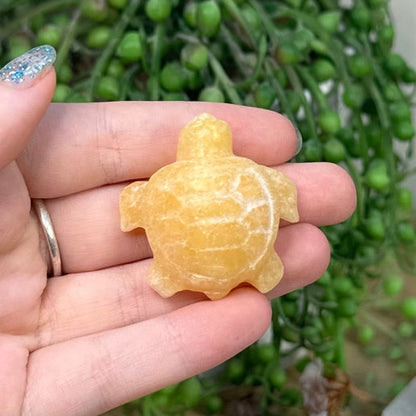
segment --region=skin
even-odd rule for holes
[[[0,415],[96,415],[133,399],[206,370],[226,360],[258,339],[269,326],[271,317],[269,299],[311,283],[323,273],[329,261],[329,246],[318,226],[340,222],[350,216],[355,207],[355,189],[349,176],[338,166],[326,163],[306,164],[285,164],[295,153],[296,137],[294,128],[286,118],[269,111],[221,104],[203,103],[134,103],[50,104],[55,84],[55,74],[53,70],[27,90],[0,86],[0,254]],[[283,224],[275,247],[286,267],[281,283],[267,297],[248,287],[236,289],[226,299],[208,302],[202,295],[183,292],[165,300],[148,287],[145,276],[151,260],[151,253],[143,231],[124,233],[120,231],[118,201],[120,190],[131,180],[149,177],[155,170],[174,160],[178,134],[185,123],[204,110],[230,123],[234,138],[235,153],[269,166],[277,166],[297,184],[300,219],[298,224]],[[47,279],[48,256],[37,219],[31,209],[30,198],[44,198],[54,225],[62,256],[63,276]]]

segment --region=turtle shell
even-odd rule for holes
[[[181,290],[201,291],[212,299],[220,299],[241,283],[248,282],[264,293],[271,290],[279,281],[283,273],[283,266],[274,249],[280,218],[297,221],[296,189],[293,183],[284,175],[276,170],[259,165],[248,159],[232,155],[226,155],[182,159],[157,171],[146,183],[132,183],[121,195],[121,206],[127,207],[134,215],[123,214],[127,219],[125,231],[138,227],[144,227],[155,258],[149,272],[149,283],[163,296],[169,296]]]

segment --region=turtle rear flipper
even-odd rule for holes
[[[148,274],[148,281],[151,287],[163,297],[167,298],[184,289],[178,284],[174,274],[171,274],[172,270],[168,270],[167,268],[163,268],[160,264],[157,259],[154,259],[149,269]]]
[[[274,250],[273,248],[269,253],[263,268],[259,274],[252,278],[247,280],[248,284],[249,283],[262,293],[266,293],[270,291],[278,284],[282,277],[284,269],[283,264],[280,258]]]
[[[124,188],[120,195],[119,205],[120,207],[121,229],[125,232],[141,227],[143,227],[143,219],[141,215],[141,205],[144,188],[147,183],[146,181],[136,181]]]

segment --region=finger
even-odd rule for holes
[[[133,399],[202,372],[219,364],[237,353],[258,339],[269,327],[271,314],[269,303],[264,296],[251,289],[238,289],[224,300],[199,302],[150,320],[43,348],[31,354],[28,365],[27,391],[22,411],[23,414],[62,415],[72,415],[99,414]]]
[[[0,284],[0,332],[6,332],[19,333],[22,329],[19,325],[23,323],[23,331],[27,331],[27,322],[26,317],[31,314],[36,306],[34,300],[38,300],[46,284],[46,265],[39,249],[39,234],[37,220],[29,215],[30,209],[30,200],[24,187],[23,179],[19,175],[15,163],[11,163],[0,171]]]
[[[19,162],[33,197],[46,198],[55,197],[72,193],[106,184],[120,182],[137,178],[147,178],[159,168],[175,160],[177,141],[180,131],[193,117],[202,112],[208,112],[230,123],[234,139],[234,148],[238,155],[245,156],[267,165],[281,164],[291,158],[295,153],[297,138],[296,131],[289,120],[275,112],[247,107],[225,104],[193,102],[119,102],[115,103],[57,104],[51,106]]]
[[[146,275],[152,259],[94,272],[70,275],[49,279],[43,298],[40,323],[34,338],[25,340],[29,349],[34,349],[66,340],[74,337],[78,337],[151,319],[202,299],[204,295],[187,292],[181,292],[170,298],[164,299],[148,286]],[[281,295],[309,284],[323,274],[329,262],[329,249],[327,240],[319,229],[309,224],[297,224],[283,228],[279,233],[276,245],[277,251],[284,265],[284,275],[277,288],[268,294],[269,298]]]
[[[39,66],[44,60],[45,56],[51,59],[34,78],[24,75],[20,79],[24,81],[20,84],[11,81],[16,73],[16,69],[13,63],[18,61],[12,61],[9,65],[11,69],[6,65],[0,71],[0,169],[15,159],[22,150],[37,124],[45,112],[54,92],[55,82],[55,73],[51,66],[55,55],[51,56],[43,54],[37,54],[28,66],[27,71],[33,70],[34,65]],[[27,65],[29,55],[33,58],[34,54],[30,51],[17,59],[23,64]],[[18,73],[23,75],[23,70]]]
[[[99,269],[151,257],[151,252],[144,231],[138,230],[132,233],[121,233],[120,228],[118,201],[123,184],[104,187],[58,199],[48,201],[48,208],[52,217],[60,247],[64,270],[68,273]],[[352,180],[344,170],[336,165],[327,163],[312,163],[310,164],[289,164],[278,167],[283,171],[296,183],[298,194],[298,207],[301,222],[306,222],[319,226],[333,224],[344,220],[350,216],[355,206],[355,190]]]
[[[330,259],[330,247],[328,241],[323,232],[313,225],[305,223],[301,223],[288,226],[284,228],[279,232],[275,246],[277,252],[281,258],[284,265],[284,275],[281,282],[268,294],[269,298],[277,297],[310,284],[319,278],[324,273],[328,266]]]
[[[296,184],[298,197],[298,208],[300,216],[300,221],[309,223],[319,226],[323,226],[335,224],[344,221],[351,216],[355,209],[356,205],[356,192],[354,183],[351,177],[344,169],[337,165],[332,163],[322,162],[318,163],[286,164],[278,167],[279,170],[286,174]]]
[[[21,239],[21,234],[25,229],[30,208],[30,204],[24,180],[16,165],[12,162],[22,150],[37,124],[42,117],[53,95],[55,83],[55,72],[48,67],[43,70],[48,73],[42,78],[43,73],[39,73],[40,79],[33,85],[24,88],[24,81],[20,87],[14,87],[7,81],[11,72],[6,65],[0,72],[0,186],[0,231],[0,249],[12,246]]]
[[[0,336],[0,395],[2,415],[16,415],[20,414],[21,406],[21,400],[24,395],[26,380],[26,366],[29,353],[27,350],[14,335],[7,335],[2,333]]]
[[[24,181],[15,163],[11,162],[0,170],[0,235],[0,252],[7,252],[21,242],[22,236],[27,226],[30,208],[30,201]]]
[[[30,216],[30,200],[24,180],[14,160],[21,151],[36,125],[43,115],[53,94],[55,83],[55,74],[50,66],[52,62],[48,61],[45,67],[39,61],[44,55],[30,53],[31,59],[24,55],[1,69],[0,74],[0,249],[1,256],[0,263],[0,327],[5,331],[11,330],[11,323],[14,322],[13,333],[28,330],[26,316],[32,313],[35,306],[34,299],[39,296],[45,285],[45,264],[39,252],[39,240],[37,223]],[[32,79],[28,74],[33,75],[33,65],[36,65],[36,75]],[[16,86],[13,80],[23,81]],[[20,61],[22,66],[18,67]],[[22,322],[23,328],[19,326]]]

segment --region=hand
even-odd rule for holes
[[[296,133],[290,122],[274,112],[221,104],[204,103],[134,102],[79,104],[49,104],[55,83],[53,70],[27,90],[0,86],[0,308],[0,415],[68,415],[97,414],[208,369],[231,357],[259,338],[269,326],[271,315],[268,298],[250,287],[237,289],[220,301],[208,301],[199,294],[181,293],[165,300],[148,287],[145,276],[152,257],[144,233],[121,233],[119,223],[118,196],[127,181],[148,177],[160,167],[174,160],[179,130],[196,114],[206,111],[229,122],[232,128],[236,153],[270,166],[279,166],[297,185],[301,223],[282,226],[275,245],[285,266],[284,278],[269,297],[277,296],[311,283],[323,273],[329,261],[329,248],[325,237],[317,227],[342,221],[352,213],[355,205],[354,186],[348,175],[338,166],[324,163],[308,164],[283,164],[293,156],[296,146]],[[63,276],[46,279],[48,258],[38,220],[31,207],[31,198],[43,198],[52,219],[61,251]]]

